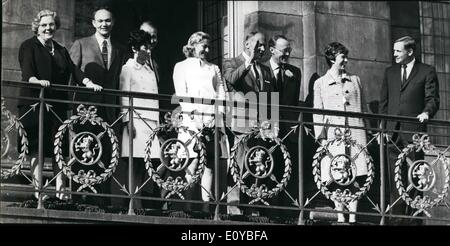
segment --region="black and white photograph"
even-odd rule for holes
[[[230,241],[278,242],[284,234],[315,227],[348,228],[373,226],[383,228],[450,226],[450,1],[230,1],[96,0],[2,0],[1,129],[0,224],[9,225],[145,225],[158,237],[158,226],[165,226],[164,234],[170,242],[200,241],[209,244]]]

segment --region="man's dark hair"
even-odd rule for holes
[[[332,42],[325,47],[324,53],[328,66],[330,67],[332,66],[332,62],[330,61],[335,61],[335,59],[338,54],[343,54],[347,56],[349,52],[349,50],[342,44],[338,42]]]
[[[98,7],[97,5],[92,13],[92,19],[95,20],[95,14],[98,12],[96,11],[102,10],[106,10],[111,13],[112,18],[114,18],[114,15],[112,11],[110,6],[106,5],[99,5]]]
[[[280,39],[280,38],[288,41],[287,37],[286,37],[283,35],[276,35],[272,37],[271,37],[268,42],[268,47],[275,47],[277,40]]]
[[[415,53],[416,49],[416,43],[414,39],[412,37],[408,36],[404,36],[396,40],[394,43],[401,42],[405,43],[404,44],[404,48],[407,50],[412,49]]]

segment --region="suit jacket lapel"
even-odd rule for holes
[[[116,47],[115,42],[112,42],[111,40],[111,50],[112,48],[111,55],[111,61],[108,69],[109,71],[109,69],[112,65],[114,61],[115,57],[116,58],[118,51],[118,49]]]
[[[103,60],[101,52],[101,47],[99,45],[95,36],[95,35],[96,34],[92,35],[90,40],[91,44],[90,44],[93,48],[92,50],[95,54],[97,59],[97,63],[103,67],[103,68],[108,69],[104,67]]]
[[[402,86],[401,89],[402,92],[417,73],[418,71],[418,63],[419,62],[415,61],[411,72],[406,81]]]

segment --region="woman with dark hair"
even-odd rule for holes
[[[120,90],[158,94],[158,86],[155,73],[149,64],[150,60],[151,35],[142,30],[137,30],[130,33],[128,43],[133,53],[133,57],[129,59],[123,67],[120,76]],[[125,126],[122,133],[121,157],[126,157],[126,163],[130,154],[129,147],[129,141],[133,141],[133,156],[135,184],[138,185],[142,184],[145,176],[145,165],[144,158],[145,154],[146,142],[153,129],[159,126],[159,111],[143,110],[136,110],[128,113],[123,119]],[[133,98],[133,106],[140,107],[159,108],[159,104],[158,100],[139,98]],[[160,155],[160,142],[156,137],[151,144],[151,158],[159,159]],[[129,105],[129,99],[122,96],[121,103],[124,107]],[[141,200],[135,200],[135,208],[142,208]],[[129,130],[133,130],[133,139],[130,139]],[[122,112],[127,112],[129,108],[122,108]],[[131,114],[133,118],[133,124],[131,124],[130,118]]]
[[[336,42],[331,42],[325,49],[325,57],[329,68],[326,74],[315,81],[314,86],[314,108],[322,109],[346,111],[359,112],[367,111],[362,94],[363,92],[359,76],[349,74],[345,71],[349,51],[343,44]],[[354,190],[364,183],[367,173],[367,166],[365,156],[360,153],[354,162],[356,166],[356,172],[350,171],[350,166],[341,158],[335,158],[332,164],[328,156],[324,157],[321,162],[321,181],[326,184],[330,184],[329,189],[345,189]],[[313,114],[314,123],[341,125],[349,125],[352,139],[364,146],[367,144],[366,133],[364,129],[355,129],[350,127],[365,127],[363,119],[328,115]],[[344,127],[339,127],[319,125],[314,125],[316,139],[323,146],[327,141],[335,138],[335,132],[338,128],[344,134]],[[340,146],[332,145],[328,147],[333,156],[343,155],[344,154],[353,157],[358,153],[357,149],[353,147],[346,149],[342,143]],[[334,201],[337,210],[342,211],[348,206],[349,210],[355,212],[357,208],[357,199],[348,204],[344,204],[337,201]],[[351,176],[356,176],[355,181],[347,186],[340,186],[337,184],[345,184],[354,177]],[[338,213],[338,222],[344,222],[345,218],[343,214]],[[355,214],[349,214],[349,222],[355,222]]]
[[[207,33],[201,32],[196,32],[190,36],[188,42],[183,48],[186,59],[176,64],[174,68],[173,78],[176,96],[202,98],[207,99],[207,101],[217,99],[225,99],[225,84],[218,66],[207,61],[207,56],[209,52],[211,38]],[[204,99],[202,103],[196,103],[180,102],[183,119],[182,124],[188,128],[185,130],[181,129],[178,135],[179,139],[186,142],[192,137],[189,131],[197,133],[205,127],[214,127],[215,122],[213,114],[215,109],[213,105],[208,105]],[[212,169],[214,165],[213,145],[214,141],[212,139],[207,146],[207,164],[203,173],[201,181],[201,195],[203,201],[210,201],[212,192],[213,173]],[[185,177],[190,183],[192,174],[197,166],[197,159],[195,159],[198,155],[194,148],[196,141],[191,141],[188,145],[190,161],[190,165],[187,167],[188,171]],[[226,155],[227,149],[225,139],[222,133],[219,138],[222,138],[221,144],[222,156]]]
[[[66,48],[57,42],[53,40],[56,30],[60,27],[60,22],[56,12],[48,10],[41,10],[32,21],[32,30],[36,36],[26,40],[20,45],[18,57],[22,74],[22,80],[30,83],[39,84],[43,87],[47,87],[54,84],[68,85],[71,74],[79,82],[83,82],[96,90],[96,85],[90,80],[74,65]],[[38,144],[38,113],[29,113],[22,119],[27,132],[29,141],[29,153],[31,157],[31,169],[33,177],[33,183],[35,187],[39,187],[38,180],[35,178],[40,171],[37,164]],[[59,125],[58,120],[51,112],[45,111],[44,122],[44,157],[53,157],[53,139]],[[52,110],[61,120],[66,118],[67,105],[60,103],[50,103],[52,106]],[[45,99],[56,99],[67,100],[68,94],[60,91],[46,91],[44,95]],[[20,95],[28,97],[39,98],[39,90],[34,90],[27,88],[20,88]],[[32,102],[24,100],[20,100],[18,104],[20,115],[24,114],[29,110],[29,106]],[[56,182],[56,190],[63,190],[63,182],[62,175],[58,175]],[[53,166],[54,174],[57,175],[61,169],[53,159]],[[65,194],[57,193],[56,196],[60,199],[66,198]]]

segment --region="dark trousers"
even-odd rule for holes
[[[395,164],[400,153],[400,151],[408,145],[408,141],[400,136],[394,133],[393,140],[395,144],[391,143],[388,143],[386,149],[387,147],[387,169],[386,167],[388,178],[387,176],[386,183],[387,186],[386,191],[386,201],[392,206],[388,214],[395,215],[413,215],[414,211],[410,206],[408,206],[402,198],[400,198],[395,179]],[[420,223],[419,220],[410,219],[390,218],[388,221],[389,224],[398,225],[408,225]],[[408,176],[408,170],[409,166],[406,161],[401,164],[401,175],[403,186],[406,190],[409,185]],[[413,162],[417,160],[424,160],[424,155],[423,151],[418,152],[412,151],[407,157]],[[414,188],[412,188],[408,193],[411,198],[413,198],[419,195],[422,195],[422,193]],[[392,204],[396,201],[397,201],[393,207]]]

